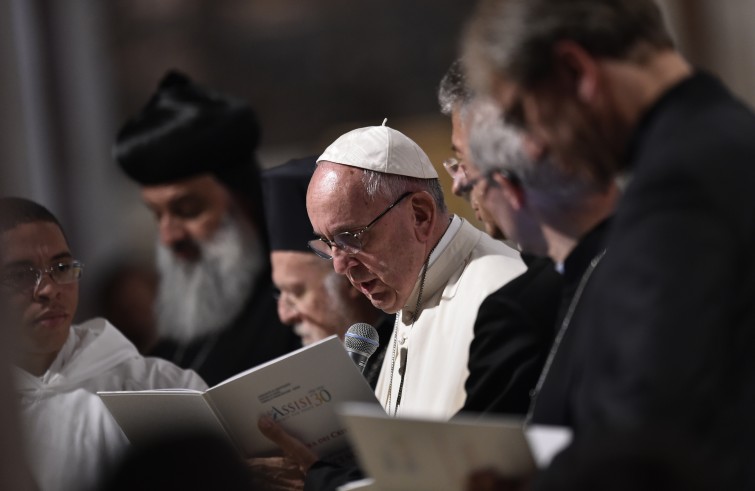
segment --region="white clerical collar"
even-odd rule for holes
[[[462,225],[462,220],[457,216],[453,214],[449,225],[434,250],[429,259],[429,265],[432,265],[436,258],[440,256]]]

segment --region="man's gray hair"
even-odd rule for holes
[[[408,191],[425,191],[429,193],[435,202],[439,212],[446,214],[447,210],[442,189],[438,179],[422,179],[398,175],[389,174],[363,169],[362,182],[369,197],[374,200],[378,196],[383,197],[388,200],[395,200],[402,194]]]
[[[469,147],[472,164],[484,175],[499,171],[518,182],[522,187],[543,197],[547,196],[548,206],[552,206],[564,208],[578,205],[585,194],[602,191],[604,186],[584,174],[579,174],[566,169],[547,157],[534,162],[524,153],[522,136],[518,130],[505,123],[499,106],[489,99],[477,98],[469,106],[467,120]]]
[[[455,108],[463,109],[473,98],[472,92],[469,89],[461,60],[455,60],[441,80],[438,92],[438,100],[442,114],[449,116]]]
[[[525,87],[549,77],[552,67],[552,47],[560,40],[573,40],[595,57],[615,59],[629,59],[635,56],[635,49],[642,45],[657,49],[673,48],[673,41],[664,24],[661,11],[653,0],[482,0],[467,26],[464,44],[464,60],[473,87],[489,90],[488,85],[494,73],[505,74],[508,79]]]

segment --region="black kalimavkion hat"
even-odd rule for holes
[[[285,251],[306,252],[310,251],[307,245],[308,241],[314,238],[313,231],[306,209],[306,193],[311,178],[316,167],[316,156],[292,160],[282,165],[266,170],[262,174],[264,205],[271,251]]]
[[[256,168],[255,152],[261,134],[253,109],[245,102],[213,92],[197,85],[185,75],[176,71],[169,71],[161,81],[156,92],[150,99],[139,114],[128,120],[118,133],[113,150],[114,158],[129,177],[143,185],[152,185],[168,183],[204,173],[212,173],[220,177],[237,167],[251,165]]]

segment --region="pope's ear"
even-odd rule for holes
[[[430,237],[434,223],[437,218],[437,206],[432,196],[426,191],[415,192],[409,199],[412,213],[413,224],[417,238],[421,241],[427,240]]]
[[[568,40],[563,40],[556,43],[553,48],[553,63],[557,81],[573,95],[583,102],[590,102],[595,98],[600,79],[600,66],[595,58],[576,42]]]

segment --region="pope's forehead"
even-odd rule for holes
[[[321,162],[318,166],[313,175],[308,191],[308,199],[327,200],[335,199],[358,200],[363,201],[366,197],[366,193],[362,180],[363,172],[357,168],[345,165],[328,162]]]

